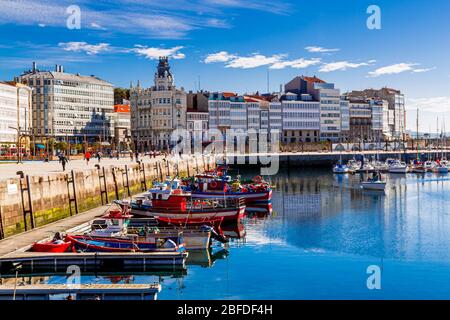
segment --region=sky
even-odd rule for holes
[[[157,59],[161,55],[169,56],[176,85],[189,90],[231,91],[242,94],[257,92],[278,91],[280,86],[298,75],[315,75],[345,91],[388,86],[402,91],[406,95],[407,127],[414,131],[416,127],[416,109],[419,108],[419,131],[425,132],[441,130],[444,123],[450,130],[450,1],[446,0],[330,0],[312,1],[296,0],[98,0],[94,1],[80,0],[0,0],[0,80],[10,80],[30,68],[33,61],[37,62],[38,68],[53,70],[55,64],[63,65],[67,72],[95,75],[118,86],[128,87],[139,79],[144,87],[152,85]],[[371,9],[373,4],[379,8],[379,15]]]

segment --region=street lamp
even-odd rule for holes
[[[20,145],[21,141],[20,132],[20,127],[18,128],[9,126],[9,129],[12,129],[17,131],[17,144],[16,148],[17,156],[17,164],[21,163],[20,154]]]

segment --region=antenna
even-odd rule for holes
[[[270,76],[269,69],[267,69],[267,93],[270,93]]]

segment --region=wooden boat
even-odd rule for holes
[[[126,239],[102,237],[94,237],[87,235],[66,235],[66,241],[71,241],[75,248],[83,251],[92,252],[152,252],[156,251],[161,252],[173,252],[185,249],[183,245],[178,245],[174,242],[166,239],[154,239],[157,241],[151,242],[143,242]]]
[[[151,199],[151,206],[146,212],[134,213],[144,216],[153,216],[163,223],[169,219],[172,223],[179,223],[183,222],[186,225],[193,225],[204,224],[212,221],[216,222],[221,219],[224,221],[236,221],[244,217],[246,205],[243,199],[230,199],[226,197],[217,196],[211,199],[199,199],[191,195],[191,193],[180,188],[175,189],[170,187],[158,187],[149,190],[149,196]]]

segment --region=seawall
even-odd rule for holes
[[[78,214],[107,203],[111,202],[116,199],[121,199],[130,197],[148,189],[154,180],[162,180],[167,176],[185,176],[211,169],[215,166],[215,158],[200,155],[178,158],[168,157],[164,159],[151,159],[151,163],[135,163],[127,165],[98,167],[94,169],[39,175],[19,177],[0,181],[0,239],[45,225],[63,218]]]

